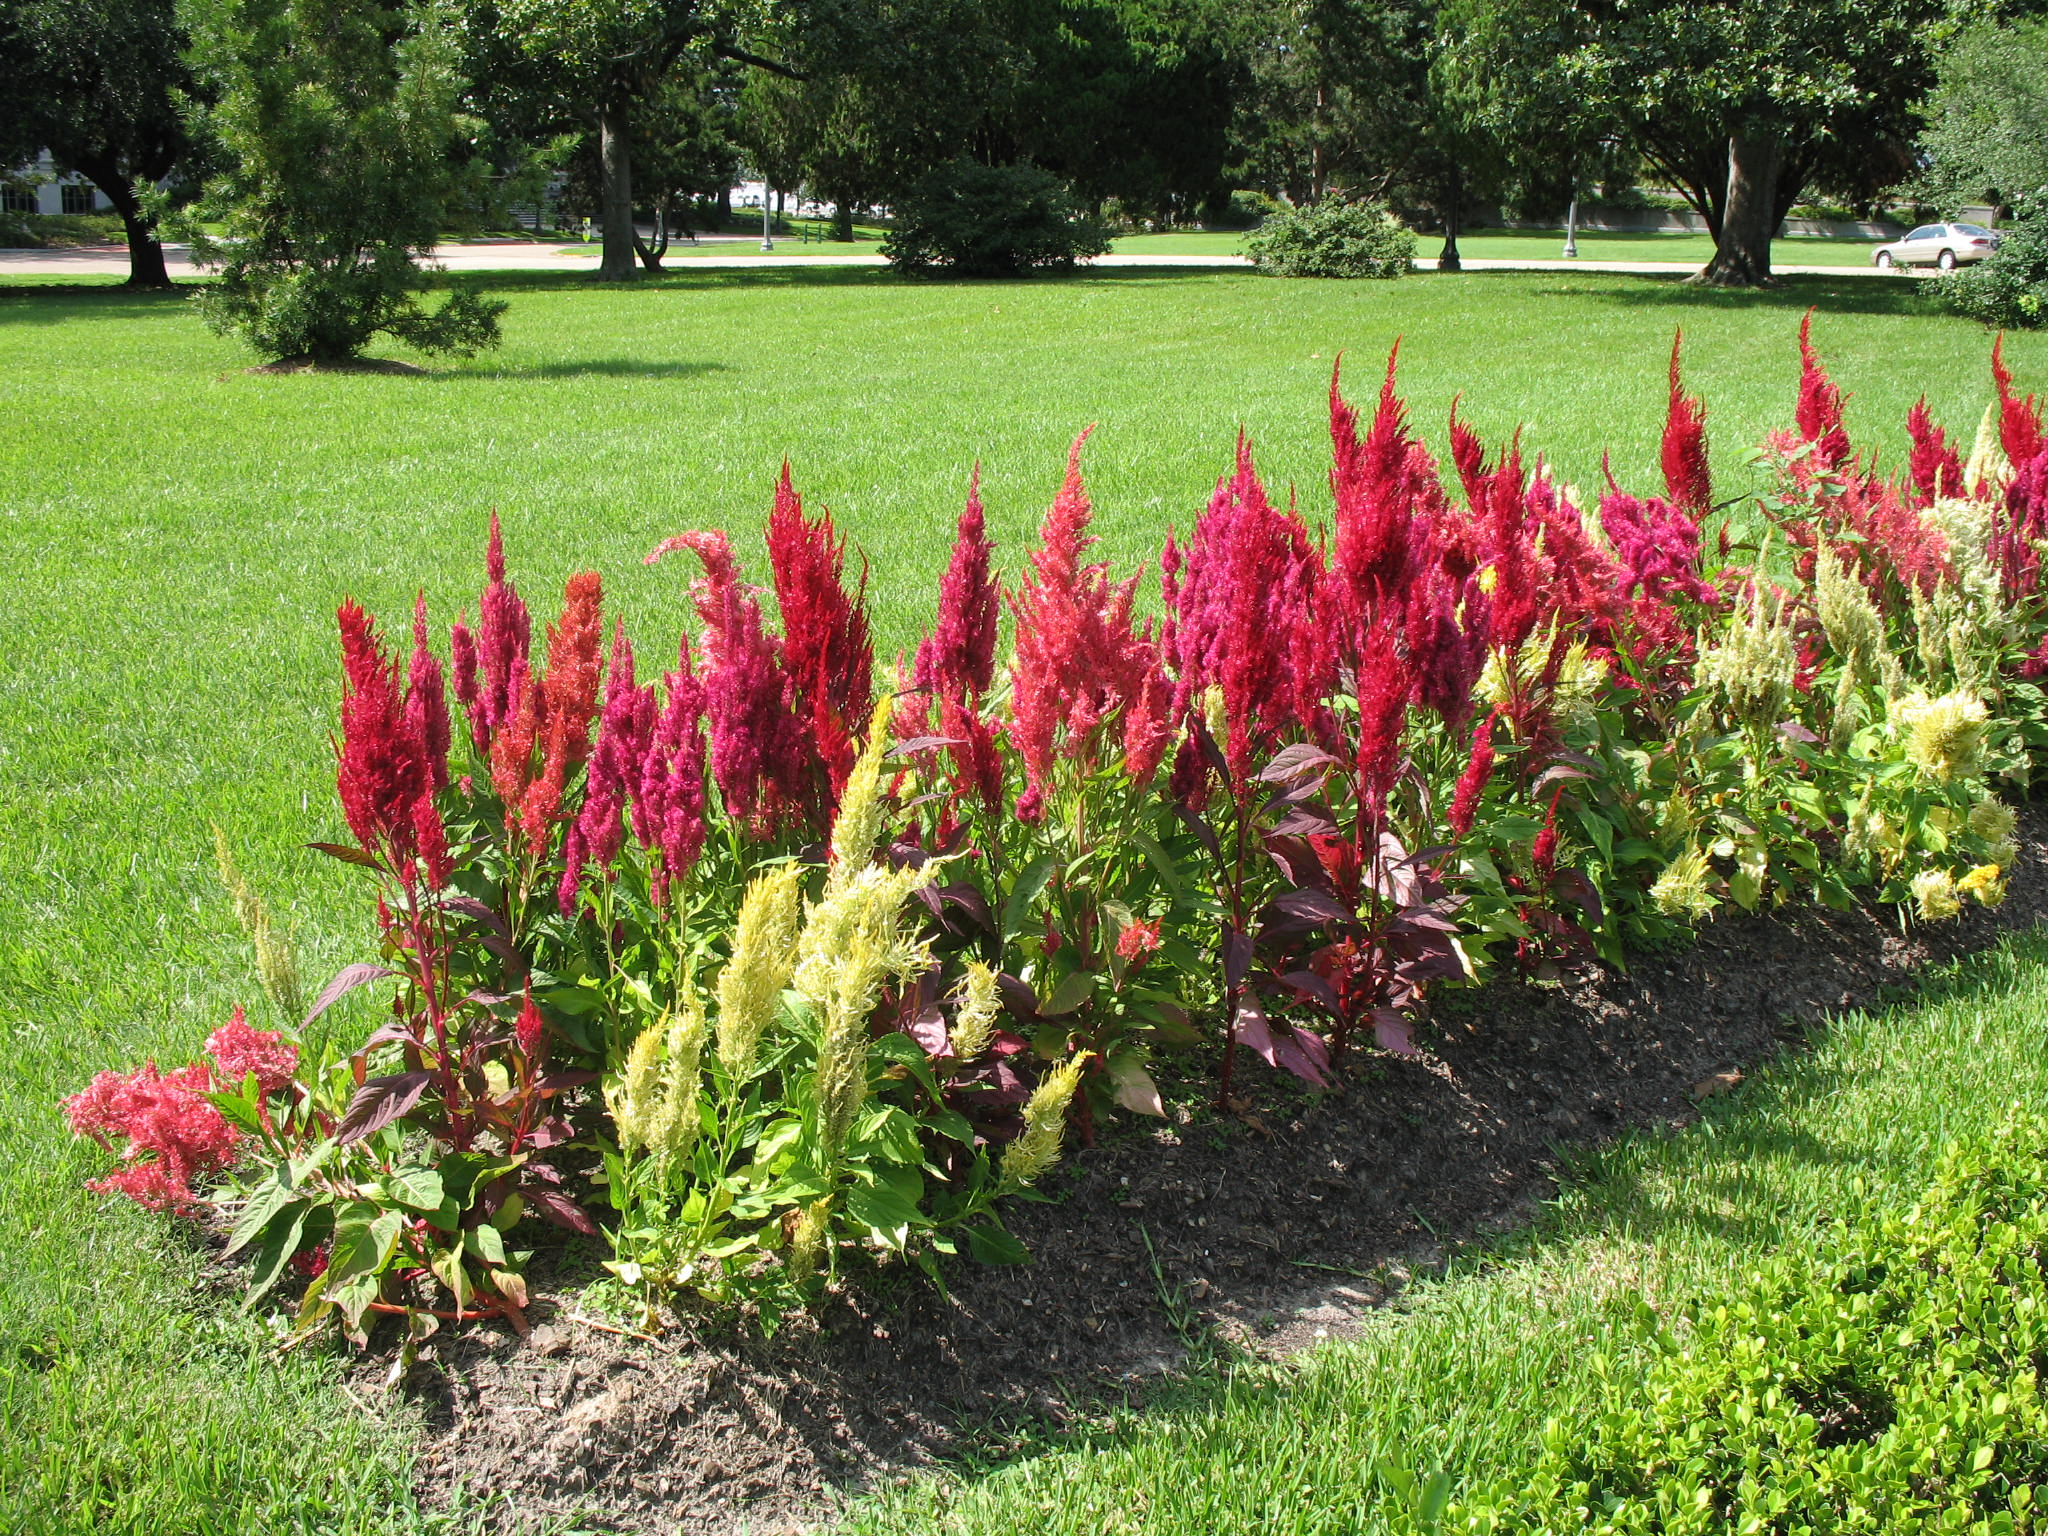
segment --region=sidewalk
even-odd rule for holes
[[[593,270],[600,254],[597,244],[496,241],[437,248],[433,260],[451,272]],[[127,272],[127,252],[121,245],[29,250],[0,248],[0,275],[119,276]],[[885,265],[875,254],[828,254],[813,246],[791,243],[770,255],[756,250],[727,255],[672,254],[666,270],[673,274],[698,269],[774,268],[791,266],[870,267]],[[1685,276],[1699,269],[1693,262],[1607,262],[1588,260],[1466,258],[1462,266],[1468,271],[1515,270]],[[1088,264],[1100,268],[1240,268],[1250,266],[1247,258],[1235,255],[1213,255],[1112,253]],[[1887,276],[1875,267],[1787,265],[1773,268],[1778,275]],[[166,266],[173,278],[199,277],[185,246],[166,246]],[[1433,257],[1416,261],[1417,270],[1434,270]],[[717,242],[748,245],[744,238]]]

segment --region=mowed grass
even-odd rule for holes
[[[698,272],[623,290],[555,277],[495,281],[512,303],[503,351],[419,376],[252,376],[245,353],[202,330],[181,299],[16,282],[0,294],[0,868],[0,1407],[0,1531],[380,1531],[414,1524],[404,1417],[340,1393],[333,1360],[303,1351],[278,1359],[228,1298],[193,1292],[196,1253],[171,1226],[80,1190],[100,1158],[65,1135],[54,1103],[101,1067],[184,1062],[237,1000],[268,1024],[211,857],[213,823],[297,940],[310,987],[371,948],[363,890],[303,843],[339,835],[328,744],[337,692],[332,609],[352,593],[398,628],[417,589],[442,626],[479,586],[485,514],[502,510],[514,571],[538,616],[549,612],[569,571],[599,569],[650,661],[671,647],[687,601],[688,562],[640,563],[654,542],[687,526],[726,526],[757,576],[766,574],[757,536],[781,460],[868,557],[878,636],[888,654],[915,640],[974,464],[1006,559],[1018,562],[1078,431],[1097,425],[1086,458],[1106,557],[1127,565],[1194,521],[1244,427],[1268,476],[1319,516],[1327,505],[1324,393],[1340,350],[1353,397],[1368,401],[1396,336],[1416,422],[1440,447],[1451,397],[1492,441],[1514,432],[1572,481],[1596,485],[1604,449],[1623,484],[1653,487],[1669,335],[1684,324],[1691,385],[1706,397],[1723,495],[1750,485],[1749,445],[1791,417],[1798,314],[1810,304],[1858,439],[1902,455],[1904,411],[1920,393],[1967,437],[1989,397],[1985,334],[1935,311],[1909,282],[1803,279],[1767,296],[1696,292],[1673,282],[1576,274],[1420,276],[1386,284],[1285,283],[1241,273],[1108,273],[1043,284],[905,284],[879,272]],[[2007,353],[2023,381],[2048,376],[2048,339],[2015,337]],[[332,1027],[362,1029],[368,998]]]
[[[1579,261],[1691,263],[1703,266],[1715,252],[1709,236],[1675,231],[1579,231],[1577,241]],[[1467,259],[1561,260],[1564,232],[1562,226],[1554,230],[1474,230],[1460,234],[1459,251]],[[1187,231],[1117,237],[1112,244],[1119,254],[1223,255],[1243,253],[1245,234],[1226,231]],[[1772,259],[1775,266],[1868,266],[1876,242],[1824,237],[1789,237],[1773,241]],[[1442,233],[1424,231],[1417,234],[1416,256],[1432,262],[1442,250]]]
[[[930,1480],[853,1510],[846,1536],[991,1536],[1027,1529],[1039,1536],[1216,1536],[1418,1536],[1440,1529],[1424,1512],[1430,1498],[1489,1480],[1514,1481],[1547,1419],[1575,1425],[1635,1389],[1657,1330],[1670,1327],[1687,1305],[1735,1285],[1761,1252],[1805,1244],[1859,1198],[1903,1208],[1923,1191],[1949,1141],[1990,1133],[2015,1102],[2037,1108],[2048,1089],[2048,935],[2036,930],[1937,979],[1925,1004],[1835,1020],[1811,1054],[1793,1054],[1705,1111],[1686,1132],[1637,1138],[1587,1163],[1533,1234],[1453,1263],[1451,1276],[1419,1285],[1407,1305],[1380,1315],[1360,1339],[1319,1348],[1290,1367],[1250,1369],[1183,1388],[1176,1401],[1107,1423],[1079,1446],[1016,1463],[978,1480]]]

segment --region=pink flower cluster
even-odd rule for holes
[[[237,1089],[253,1073],[261,1098],[276,1094],[289,1084],[297,1067],[297,1049],[278,1032],[252,1029],[239,1008],[206,1042],[214,1065],[201,1062],[164,1074],[151,1062],[130,1073],[102,1072],[81,1092],[60,1102],[72,1131],[116,1153],[122,1166],[87,1187],[98,1192],[123,1194],[150,1209],[185,1213],[199,1204],[191,1181],[231,1165],[242,1137],[206,1097],[212,1092]]]

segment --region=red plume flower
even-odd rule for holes
[[[530,984],[524,990],[521,1010],[516,1021],[514,1030],[515,1042],[521,1056],[530,1062],[534,1060],[542,1044],[544,1035],[544,1021],[533,999]]]
[[[163,1075],[151,1062],[131,1073],[100,1072],[82,1092],[61,1102],[72,1131],[117,1152],[124,1166],[106,1178],[87,1184],[94,1192],[123,1194],[152,1210],[190,1211],[197,1203],[190,1184],[195,1176],[224,1169],[233,1161],[241,1137],[205,1096],[215,1088],[209,1068],[200,1063]]]
[[[527,661],[532,629],[527,609],[507,579],[500,521],[495,510],[491,513],[487,549],[487,584],[479,603],[479,625],[474,648],[482,674],[481,683],[458,667],[457,690],[469,708],[474,738],[481,751],[491,736],[511,715],[514,706],[511,694],[514,665]]]
[[[1814,445],[1812,456],[1816,468],[1824,471],[1841,463],[1850,456],[1850,443],[1842,421],[1843,398],[1822,367],[1810,340],[1813,312],[1810,308],[1803,317],[1799,333],[1801,372],[1796,417],[1803,441]]]
[[[1706,517],[1712,508],[1704,407],[1699,400],[1682,392],[1680,365],[1682,332],[1675,332],[1669,368],[1669,400],[1661,450],[1662,467],[1669,501],[1696,520]]]
[[[1456,782],[1448,819],[1453,835],[1461,838],[1469,833],[1481,798],[1493,772],[1495,761],[1493,727],[1502,714],[1496,708],[1475,728],[1467,764]]]
[[[874,655],[864,608],[866,566],[852,595],[844,586],[844,540],[837,538],[828,512],[813,522],[806,518],[784,462],[767,528],[767,541],[783,628],[782,663],[797,694],[797,711],[809,724],[813,747],[829,778],[829,799],[834,804],[857,755],[859,738],[873,710]]]
[[[633,653],[620,622],[616,624],[608,668],[605,703],[589,766],[582,806],[565,845],[564,870],[557,897],[564,915],[574,914],[585,865],[592,862],[604,871],[618,855],[624,839],[624,812],[654,727],[658,702],[653,689],[636,685]]]
[[[428,646],[424,593],[416,595],[413,622],[413,649],[409,668],[408,726],[422,747],[434,790],[445,788],[449,781],[448,757],[451,741],[451,726],[441,665]]]
[[[413,800],[432,787],[432,775],[398,682],[397,663],[386,655],[372,619],[351,599],[338,609],[343,655],[344,685],[341,709],[341,736],[337,746],[337,789],[350,830],[365,851],[387,859],[400,878],[410,878]]]
[[[1945,432],[1933,423],[1923,395],[1909,411],[1908,424],[1912,445],[1909,463],[1911,480],[1920,505],[1926,505],[1943,496],[1960,496],[1963,490],[1964,468],[1955,450],[1948,442]]]
[[[2011,373],[2002,359],[2003,333],[1994,340],[1992,368],[2000,405],[2001,444],[2006,457],[2016,470],[2026,468],[2042,451],[2045,443],[2040,410],[2032,393],[2021,399],[2013,390]]]
[[[653,866],[652,897],[657,905],[664,905],[673,882],[686,878],[700,855],[706,836],[705,744],[704,721],[706,690],[694,671],[687,636],[681,643],[678,666],[666,678],[667,701],[649,736],[636,770],[632,817],[635,838],[650,855]]]
[[[601,678],[601,580],[595,572],[573,574],[567,585],[561,621],[549,628],[548,671],[538,684],[540,728],[543,734],[543,766],[519,806],[518,818],[531,852],[538,854],[545,849],[550,829],[558,815],[569,777],[588,757],[591,722]]]
[[[256,1076],[259,1096],[274,1095],[292,1081],[298,1064],[298,1050],[278,1031],[259,1031],[248,1026],[242,1007],[234,1006],[229,1021],[207,1038],[206,1052],[213,1057],[224,1085],[238,1088],[252,1072]]]

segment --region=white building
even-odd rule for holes
[[[113,205],[91,182],[75,175],[59,175],[46,152],[35,164],[19,168],[18,174],[32,185],[24,189],[9,185],[0,185],[0,211],[43,214],[83,214],[108,211]]]

